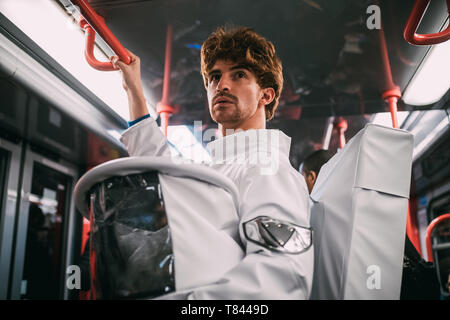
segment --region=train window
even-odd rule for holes
[[[53,108],[54,107],[49,106],[42,102],[40,102],[38,108],[37,131],[44,136],[47,137],[72,150],[75,148],[75,138],[74,133],[76,132],[75,128],[76,124],[70,118]]]
[[[64,224],[66,220],[66,213],[69,206],[69,196],[68,192],[71,178],[46,166],[35,162],[33,170],[28,225],[24,268],[22,282],[22,299],[61,299],[61,282],[64,277],[64,273],[62,269],[63,251],[64,244],[63,242]]]
[[[27,99],[27,94],[23,89],[12,82],[2,78],[2,74],[0,72],[0,120],[1,128],[10,133],[20,134],[24,131],[25,114]],[[11,140],[15,140],[9,138],[8,135],[2,134],[2,136]]]
[[[427,177],[433,177],[438,171],[441,179],[446,177],[444,174],[443,170],[446,170],[445,166],[446,167],[450,160],[450,148],[444,143],[437,148],[433,151],[430,154],[422,163],[423,171]]]
[[[0,107],[0,111],[2,115],[1,117],[2,119],[5,115],[9,117],[14,118],[16,117],[16,108],[11,107],[16,104],[15,101],[17,97],[16,98],[15,92],[16,90],[14,85],[10,82],[3,79],[0,79],[0,96],[2,97]]]

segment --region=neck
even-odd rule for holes
[[[219,131],[223,137],[234,133],[238,131],[244,131],[252,129],[266,129],[266,122],[264,109],[263,107],[262,112],[258,112],[252,117],[240,123],[219,123],[218,128]]]

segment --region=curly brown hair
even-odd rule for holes
[[[265,106],[266,121],[272,119],[275,111],[278,105],[279,99],[283,86],[282,64],[275,52],[274,44],[263,37],[256,33],[253,29],[246,27],[234,27],[226,26],[219,28],[209,36],[207,40],[203,43],[201,50],[201,71],[206,89],[208,86],[208,73],[214,66],[218,60],[228,60],[245,66],[255,75],[258,84],[262,89],[272,87],[275,92],[275,98],[271,103]]]

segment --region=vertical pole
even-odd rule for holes
[[[393,128],[399,128],[398,124],[397,113],[397,97],[393,96],[390,96],[387,100],[388,102],[391,115],[392,118]]]
[[[171,62],[172,44],[172,26],[168,25],[167,29],[166,40],[165,57],[164,74],[163,85],[162,104],[167,105],[169,105],[170,83]]]
[[[338,145],[339,149],[345,148],[344,147],[346,143],[345,132],[347,129],[348,128],[348,124],[346,120],[340,117],[334,122],[334,126],[337,130],[338,134]]]
[[[164,135],[167,136],[167,129],[169,121],[169,115],[174,113],[174,108],[170,104],[170,84],[171,62],[172,45],[173,33],[172,26],[168,24],[166,38],[165,59],[164,74],[163,85],[163,89],[161,102],[157,106],[157,111],[160,115],[161,121],[161,126],[163,130]]]
[[[327,150],[329,149],[329,146],[333,129],[333,127],[334,117],[329,117],[327,120],[325,127],[324,134],[322,140],[322,149]]]
[[[93,203],[91,200],[89,209],[90,213],[90,228],[91,232],[90,239],[90,256],[91,276],[90,300],[97,300],[96,281],[96,270],[95,266],[96,262],[96,254],[94,250],[93,240],[94,236],[93,232],[94,230],[93,210],[92,205],[93,207]]]
[[[380,43],[381,55],[384,72],[385,80],[384,82],[385,90],[382,96],[384,100],[388,103],[392,119],[393,127],[398,129],[397,110],[397,104],[398,100],[401,96],[401,92],[399,87],[393,82],[392,74],[390,64],[386,43],[385,36],[383,28],[379,30]]]

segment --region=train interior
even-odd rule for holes
[[[249,26],[272,41],[283,64],[284,87],[276,113],[266,126],[281,130],[292,138],[289,160],[296,170],[311,152],[322,148],[337,152],[348,141],[369,123],[392,126],[392,118],[385,94],[394,87],[398,88],[398,127],[415,135],[407,228],[408,236],[418,252],[427,261],[434,259],[442,297],[447,298],[450,273],[450,223],[443,221],[431,236],[432,258],[427,251],[427,229],[434,220],[450,212],[450,41],[432,45],[411,45],[404,39],[403,32],[415,0],[375,1],[327,0],[248,1],[238,0],[90,0],[90,4],[123,46],[140,57],[142,82],[151,115],[157,117],[157,105],[163,97],[168,30],[171,29],[171,68],[168,76],[171,113],[168,126],[168,137],[172,152],[200,161],[208,155],[205,142],[194,133],[199,121],[202,131],[218,127],[211,119],[200,69],[200,44],[220,25]],[[89,224],[74,207],[73,191],[77,180],[90,169],[107,161],[129,156],[119,137],[128,127],[129,117],[127,99],[119,72],[101,72],[90,67],[84,57],[84,32],[77,23],[80,14],[72,0],[1,0],[0,6],[0,299],[79,299],[79,292],[65,287],[67,266],[78,264],[85,242]],[[446,29],[450,21],[446,0],[432,0],[429,4],[417,30],[421,34],[431,34]],[[115,53],[102,38],[97,36],[94,51],[97,60],[106,61]]]

